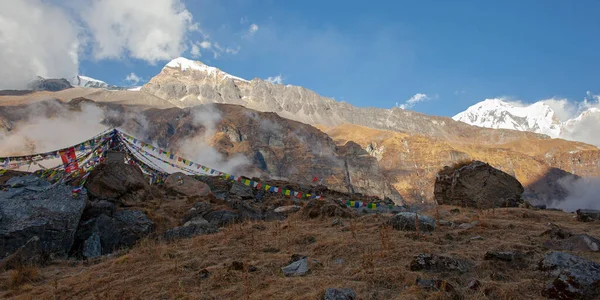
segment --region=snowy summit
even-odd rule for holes
[[[235,80],[246,82],[250,82],[248,80],[238,77],[234,76],[222,71],[215,67],[209,66],[199,61],[194,61],[183,57],[179,57],[168,62],[163,69],[168,67],[171,68],[179,69],[182,71],[191,70],[203,72],[210,76],[220,77],[225,78],[229,78]]]

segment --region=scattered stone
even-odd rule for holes
[[[470,240],[483,240],[483,237],[479,236],[473,236],[475,237],[471,237]]]
[[[465,272],[469,270],[471,266],[471,263],[465,260],[453,258],[453,257],[439,255],[433,254],[419,254],[411,261],[410,266],[410,271],[419,271],[442,272]]]
[[[451,293],[455,292],[455,288],[448,282],[444,280],[434,279],[425,279],[417,278],[416,283],[418,286],[424,289],[432,291],[444,291],[450,293]]]
[[[309,271],[309,267],[308,262],[306,257],[303,258],[292,263],[287,266],[282,268],[282,270],[285,276],[302,276],[306,275]]]
[[[481,282],[480,281],[476,279],[471,279],[467,285],[467,288],[471,290],[475,291],[479,290],[481,286]]]
[[[600,210],[586,209],[578,209],[576,212],[578,221],[587,222],[593,221],[596,220],[600,220]]]
[[[547,235],[552,239],[565,239],[574,235],[570,232],[564,229],[559,227],[559,226],[552,223],[548,223],[548,226],[550,226],[550,229],[544,232],[542,235]]]
[[[585,259],[571,254],[560,252],[548,252],[538,265],[539,269],[543,271],[548,271],[553,278],[542,291],[543,296],[554,299],[597,299],[600,295],[600,289],[597,287],[600,286],[600,264]]]
[[[263,231],[266,230],[266,226],[262,224],[255,224],[251,227],[254,229],[259,231]]]
[[[254,199],[254,195],[253,190],[250,186],[246,186],[246,185],[240,182],[234,181],[229,193],[238,196],[244,200]]]
[[[523,253],[522,253],[518,251],[505,251],[501,252],[495,251],[487,251],[484,256],[484,260],[496,260],[510,262],[523,258]]]
[[[287,206],[282,206],[275,209],[274,208],[274,212],[278,213],[291,214],[296,212],[300,210],[301,208],[301,206],[295,205],[291,205]]]
[[[473,228],[473,225],[470,223],[463,223],[459,225],[458,228],[461,229],[469,229]]]
[[[351,289],[345,288],[326,288],[323,300],[353,300],[357,299],[356,293]]]
[[[338,200],[320,199],[311,199],[302,209],[302,213],[304,217],[312,218],[325,217],[351,218],[355,216],[354,212],[349,208],[345,204]]]
[[[203,220],[207,223],[191,223],[189,222],[185,225],[180,227],[176,227],[169,230],[163,235],[166,240],[171,240],[188,238],[200,235],[209,234],[213,234],[219,232],[219,230],[214,224],[210,224],[205,220]]]
[[[479,220],[475,220],[470,223],[472,226],[476,226],[480,225],[480,221]]]
[[[443,220],[439,220],[439,225],[442,226],[449,227],[453,228],[455,225],[455,223],[450,221]]]
[[[434,198],[438,204],[444,204],[484,209],[496,207],[516,207],[523,202],[522,197],[524,189],[520,182],[512,176],[485,163],[480,161],[472,161],[471,163],[453,168],[446,167],[437,174],[434,189]]]
[[[265,248],[264,247],[263,252],[268,253],[276,253],[280,252],[280,249],[272,247],[267,247],[269,248]]]
[[[200,225],[208,225],[209,223],[208,221],[201,217],[197,217],[195,218],[190,220],[186,222],[183,226]]]
[[[219,227],[222,227],[237,222],[239,219],[239,215],[235,212],[227,210],[221,210],[217,211],[213,211],[205,215],[205,219],[209,221],[210,223],[215,225]]]
[[[413,212],[400,212],[387,221],[394,229],[399,230],[412,231],[416,231],[416,221],[418,217],[418,221],[419,231],[428,232],[432,232],[435,228],[435,220],[429,216],[423,215],[418,214]]]
[[[102,255],[102,248],[100,239],[100,235],[96,232],[95,232],[84,242],[83,247],[82,255],[86,258],[93,258],[98,257]]]
[[[248,267],[248,272],[256,272],[258,270],[257,267],[251,265],[249,266]]]
[[[332,227],[339,226],[343,226],[343,222],[342,219],[337,218],[333,220],[331,225]]]
[[[570,251],[589,251],[596,252],[600,251],[600,240],[586,234],[579,234],[560,240],[550,240],[546,241],[543,245],[545,248],[553,250]]]
[[[235,261],[230,265],[229,270],[240,271],[244,270],[244,264],[243,262]]]
[[[208,202],[198,202],[194,204],[194,205],[187,213],[184,217],[183,220],[184,223],[198,217],[203,217],[208,213],[211,211],[211,204]]]
[[[201,279],[206,279],[210,277],[210,273],[207,269],[204,269],[200,270],[198,274]]]
[[[455,214],[460,214],[460,209],[456,208],[453,209],[452,210],[451,208],[450,213]]]
[[[342,258],[338,258],[334,260],[333,263],[337,265],[339,265],[344,264],[345,260]]]

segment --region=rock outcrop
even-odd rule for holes
[[[553,278],[542,291],[543,296],[553,299],[597,299],[600,295],[600,264],[585,259],[577,256],[561,252],[550,252],[545,255],[543,259],[539,262],[539,269],[548,272]]]
[[[66,257],[73,244],[75,233],[87,201],[87,197],[85,193],[72,197],[72,187],[61,184],[52,186],[47,182],[33,176],[29,175],[25,177],[14,177],[5,184],[15,187],[0,192],[0,258],[4,258],[28,243],[33,237],[38,237],[37,247],[41,253],[45,253],[54,257]]]
[[[150,186],[144,177],[142,172],[137,166],[122,163],[112,162],[99,164],[90,174],[85,185],[91,199],[118,199],[126,195],[139,191],[149,190]]]
[[[442,204],[479,208],[483,209],[497,207],[515,207],[523,202],[521,197],[524,191],[524,189],[520,182],[510,175],[490,166],[490,165],[480,161],[473,161],[465,165],[460,165],[454,168],[446,167],[437,174],[434,190],[434,196],[437,203]]]

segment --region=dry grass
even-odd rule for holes
[[[105,257],[94,263],[73,264],[67,262],[57,263],[39,270],[39,276],[45,279],[25,289],[11,290],[5,287],[0,296],[22,299],[66,299],[175,299],[320,299],[327,287],[345,287],[354,289],[361,299],[449,299],[451,294],[440,291],[426,291],[415,284],[417,278],[446,280],[463,299],[538,299],[546,279],[531,267],[547,251],[540,246],[547,239],[541,234],[549,228],[544,224],[551,222],[575,232],[586,232],[593,236],[600,236],[600,227],[590,223],[576,223],[570,214],[551,211],[534,211],[515,208],[480,212],[476,210],[461,208],[458,214],[449,213],[455,207],[441,206],[438,211],[442,219],[459,223],[480,220],[480,225],[468,230],[440,227],[431,234],[421,233],[418,239],[413,239],[411,234],[382,226],[386,216],[370,215],[352,220],[344,220],[344,225],[331,226],[334,219],[303,220],[299,214],[280,222],[234,224],[215,234],[169,243],[148,239],[142,241],[134,248],[118,257]],[[449,255],[473,261],[474,267],[466,274],[414,272],[409,270],[408,265],[414,256],[421,253],[431,253]],[[303,277],[291,278],[283,276],[281,268],[289,263],[292,254],[302,254],[318,261],[311,264],[311,272]],[[517,250],[529,253],[527,266],[483,260],[484,253],[490,250]],[[474,277],[483,283],[480,291],[471,291],[465,287]],[[600,253],[577,253],[589,259],[600,261]],[[9,271],[0,276],[6,282],[11,282],[13,277]],[[241,262],[245,267],[241,271],[231,267],[234,262]],[[250,273],[247,266],[256,266],[257,270]],[[483,240],[470,240],[474,236],[481,236]]]

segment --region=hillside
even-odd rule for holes
[[[18,299],[41,298],[67,298],[90,299],[104,298],[257,299],[322,299],[326,288],[351,288],[362,299],[543,299],[541,292],[551,278],[537,268],[538,263],[548,251],[543,245],[553,236],[546,223],[558,224],[563,232],[584,233],[599,237],[599,228],[585,223],[575,223],[569,213],[518,209],[499,209],[482,213],[468,209],[443,206],[439,208],[439,214],[443,220],[457,224],[467,223],[478,220],[479,224],[470,229],[442,226],[430,234],[418,234],[380,226],[387,220],[385,215],[367,215],[335,223],[333,218],[305,219],[298,213],[281,222],[251,222],[225,227],[221,232],[168,243],[146,238],[131,250],[82,262],[58,261],[47,267],[31,270],[26,275],[27,281],[15,286],[16,271],[3,272],[0,276],[4,283],[2,296]],[[442,255],[463,261],[466,266],[447,264],[446,269],[420,270],[414,266],[418,254]],[[301,277],[285,277],[281,269],[295,256],[307,256],[311,262],[309,274]],[[600,258],[598,252],[572,251],[573,254],[596,261]],[[495,257],[489,253],[505,253]]]

